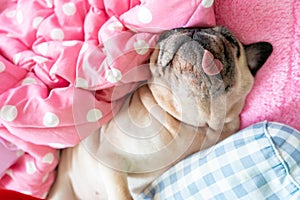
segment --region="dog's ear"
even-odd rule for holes
[[[247,61],[249,68],[253,76],[257,73],[257,72],[262,66],[266,61],[271,54],[273,50],[273,48],[271,44],[267,42],[260,42],[251,44],[247,45],[244,45]]]

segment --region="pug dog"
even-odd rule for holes
[[[161,33],[150,59],[150,69],[153,76],[146,84],[142,84],[126,101],[121,109],[112,120],[91,135],[74,148],[69,148],[62,151],[61,157],[56,180],[49,194],[49,199],[78,199],[89,200],[100,199],[121,200],[133,199],[140,193],[156,178],[172,166],[189,155],[212,146],[227,137],[233,134],[239,129],[240,121],[239,116],[243,108],[246,97],[253,85],[255,73],[260,69],[272,52],[272,44],[265,42],[260,42],[247,45],[243,45],[235,36],[224,27],[215,27],[213,28],[179,28]]]

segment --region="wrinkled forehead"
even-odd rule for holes
[[[238,59],[240,57],[241,49],[240,44],[236,37],[224,27],[219,26],[212,28],[179,28],[168,31],[161,35],[158,41],[158,44],[164,40],[173,40],[168,42],[174,45],[181,41],[186,41],[193,40],[198,42],[204,49],[208,50],[216,56],[214,57],[221,59],[222,55],[226,55],[231,48],[236,49],[236,55]]]
[[[193,36],[193,39],[199,42],[205,49],[210,50],[210,48],[216,47],[222,49],[225,51],[229,48],[233,48],[236,49],[236,57],[240,57],[241,50],[240,47],[240,43],[239,42],[234,35],[225,28],[223,27],[214,27],[216,28],[208,29],[201,29],[200,31],[196,31]],[[221,52],[225,54],[227,53],[225,52]]]

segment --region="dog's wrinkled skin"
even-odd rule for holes
[[[253,84],[253,76],[264,63],[272,51],[272,46],[268,43],[264,42],[243,46],[224,26],[205,29],[175,29],[162,34],[150,59],[150,68],[153,76],[149,82],[138,89],[126,102],[114,119],[90,136],[76,147],[67,149],[63,151],[56,181],[49,195],[49,199],[130,199],[141,191],[158,176],[180,160],[193,153],[213,145],[237,131],[239,127],[239,115],[243,107],[245,99]]]

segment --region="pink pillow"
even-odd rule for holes
[[[144,1],[141,1],[141,3],[125,13],[120,17],[121,21],[128,27],[130,27],[130,29],[145,32],[158,33],[162,31],[170,29],[184,26],[185,27],[209,27],[215,25],[215,17],[213,7],[214,0],[205,0],[185,2],[181,0],[167,0],[163,1],[159,0],[148,0]]]
[[[247,98],[246,104],[241,116],[242,123],[241,128],[263,120],[278,121],[300,129],[300,26],[300,3],[296,0],[283,0],[274,2],[273,0],[243,0],[239,1],[229,0],[215,0],[215,9],[216,21],[218,25],[223,25],[228,28],[240,38],[243,43],[249,43],[263,40],[271,43],[274,49],[272,54],[265,64],[256,75],[254,88]]]

